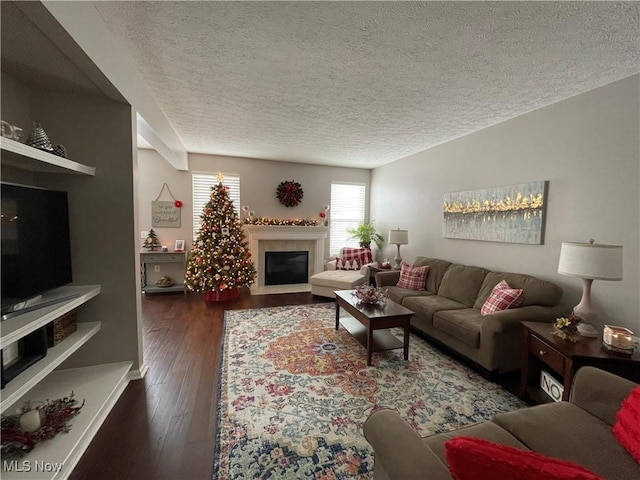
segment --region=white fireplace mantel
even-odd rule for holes
[[[265,244],[276,241],[306,241],[310,246],[310,267],[309,276],[324,270],[325,239],[327,238],[328,228],[323,226],[295,226],[273,225],[244,225],[248,245],[253,257],[257,272],[256,281],[251,287],[251,293],[256,294],[289,292],[298,291],[310,291],[310,284],[301,284],[293,286],[264,286],[264,274],[261,270],[265,260],[261,256],[261,243]]]

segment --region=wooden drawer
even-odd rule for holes
[[[564,356],[559,352],[532,334],[529,339],[529,352],[538,358],[556,372],[560,374],[564,374]]]
[[[185,258],[184,253],[152,253],[148,254],[144,253],[146,254],[141,254],[141,260],[146,263],[173,263],[178,262],[183,263]]]

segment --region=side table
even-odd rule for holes
[[[522,357],[522,369],[518,393],[521,398],[529,400],[535,403],[545,403],[553,401],[540,387],[540,380],[541,370],[545,370],[564,386],[562,400],[566,401],[569,397],[574,374],[581,366],[593,366],[610,372],[636,382],[640,383],[640,353],[636,351],[632,356],[617,354],[606,351],[601,346],[602,334],[597,338],[579,337],[579,341],[574,343],[560,338],[553,334],[553,327],[551,323],[543,322],[522,322],[524,334],[524,345]]]
[[[178,292],[187,293],[186,287],[183,282],[185,271],[187,252],[140,252],[141,270],[141,277],[142,291],[146,293],[163,293]],[[174,285],[166,287],[155,286],[155,282],[160,276],[160,268],[155,272],[150,272],[148,264],[175,264],[175,272],[180,274],[179,279]]]
[[[375,274],[379,272],[385,272],[390,271],[393,269],[391,268],[382,268],[378,266],[368,266],[369,272],[369,282],[367,282],[371,285],[376,286]]]

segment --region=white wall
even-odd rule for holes
[[[164,182],[167,183],[174,197],[182,201],[181,228],[154,228],[161,243],[172,249],[176,239],[185,239],[189,249],[192,238],[192,172],[217,174],[218,170],[224,173],[241,175],[241,205],[248,205],[259,216],[281,219],[306,219],[317,218],[324,205],[330,203],[330,186],[332,181],[340,181],[366,184],[369,192],[371,171],[367,169],[343,168],[254,159],[197,154],[189,154],[190,171],[176,171],[156,151],[139,149],[138,154],[138,197],[140,226],[141,230],[149,230],[151,226],[151,202],[157,198]],[[284,180],[292,180],[300,183],[304,192],[302,202],[296,207],[286,207],[280,203],[276,197],[276,188]],[[166,191],[159,200],[171,200]]]
[[[623,244],[624,280],[620,282],[593,281],[592,296],[593,304],[605,314],[603,323],[626,326],[640,335],[640,308],[639,251],[640,223],[639,76],[636,75],[452,141],[373,170],[370,217],[379,219],[379,228],[386,233],[389,228],[401,227],[409,229],[409,245],[401,247],[401,255],[407,261],[419,254],[497,270],[527,273],[559,283],[564,289],[563,303],[568,309],[578,303],[581,295],[580,279],[557,275],[557,265],[561,242],[594,239],[599,243]],[[537,180],[549,180],[545,244],[540,246],[448,239],[442,237],[442,206],[444,193],[528,182]],[[386,246],[383,255],[393,259],[395,246]]]

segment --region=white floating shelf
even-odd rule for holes
[[[22,372],[8,383],[0,392],[0,410],[3,414],[22,396],[26,394],[29,390],[45,379],[49,374],[100,330],[101,326],[100,322],[77,323],[77,330],[70,335],[57,345],[48,349],[46,356]]]
[[[36,401],[53,400],[66,397],[72,392],[79,405],[85,403],[79,414],[67,423],[71,428],[68,433],[62,433],[50,440],[38,443],[30,453],[14,462],[6,460],[2,462],[2,479],[35,480],[64,479],[68,477],[127,385],[127,375],[133,362],[122,362],[65,370],[58,370],[50,374],[41,383],[22,398],[18,405],[22,405],[28,400]]]
[[[95,176],[96,168],[85,165],[21,143],[1,136],[0,141],[0,145],[3,152],[3,164],[30,171],[48,173],[73,173],[91,176]]]
[[[4,348],[14,342],[70,311],[78,307],[99,294],[101,290],[100,285],[89,285],[87,286],[64,286],[47,293],[42,299],[46,301],[56,298],[63,298],[74,295],[74,298],[68,300],[12,317],[4,321],[0,322],[0,348]]]

